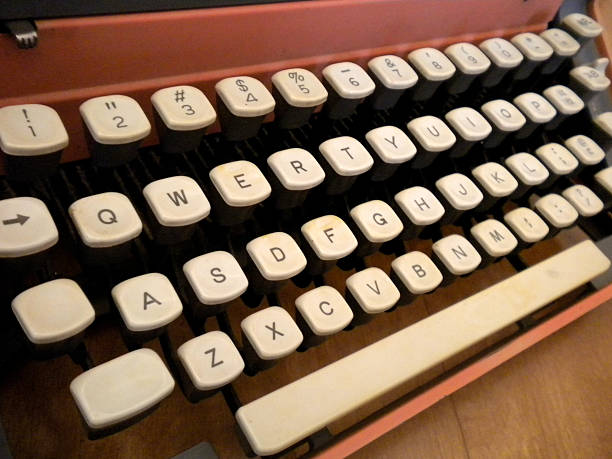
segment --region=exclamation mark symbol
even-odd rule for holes
[[[30,120],[28,116],[27,111],[26,109],[22,109],[22,111],[27,122],[30,123]]]
[[[38,136],[37,135],[33,127],[28,123],[31,123],[26,109],[22,109],[22,111],[26,120],[26,121],[28,124],[28,126],[27,126],[30,130],[33,136],[34,137]]]

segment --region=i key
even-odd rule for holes
[[[492,133],[492,127],[484,117],[478,112],[472,108],[468,107],[461,107],[450,111],[444,116],[449,125],[456,134],[456,142],[449,152],[449,157],[462,157],[477,143],[487,138]]]

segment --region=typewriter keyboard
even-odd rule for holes
[[[319,76],[302,68],[283,69],[264,82],[246,75],[223,79],[216,84],[216,107],[200,89],[190,86],[163,87],[150,96],[156,119],[149,119],[138,103],[127,95],[111,94],[83,101],[79,109],[89,142],[90,159],[59,164],[62,150],[71,139],[53,107],[33,104],[0,107],[0,147],[5,155],[7,175],[0,178],[0,246],[3,353],[5,368],[27,359],[70,357],[79,370],[65,381],[91,440],[114,434],[142,420],[176,390],[197,409],[221,396],[234,417],[246,454],[274,455],[310,439],[334,422],[494,336],[520,322],[607,271],[611,262],[595,243],[612,234],[612,168],[606,154],[612,147],[612,115],[606,112],[592,121],[584,104],[607,95],[610,83],[599,61],[575,67],[571,59],[602,30],[587,16],[569,15],[554,29],[473,43],[456,43],[444,49],[418,48],[406,56],[376,55],[365,68],[351,62],[330,63]],[[440,295],[463,277],[486,276],[501,265],[504,273],[472,296],[443,302]],[[361,330],[359,346],[335,360],[325,360],[326,346],[338,346]],[[409,321],[405,311],[421,301],[449,305]],[[277,383],[274,374],[281,365],[303,376]],[[395,325],[389,337],[373,331],[384,316]],[[549,257],[535,261],[528,256],[531,246],[548,247]],[[114,338],[113,356],[99,352],[105,332]],[[140,147],[155,126],[160,145]],[[318,369],[306,359],[316,351],[325,366]],[[251,382],[265,384],[257,392],[240,390]],[[205,132],[218,120],[221,132]],[[262,122],[273,112],[274,122]]]

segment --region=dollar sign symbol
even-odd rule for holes
[[[244,80],[239,79],[235,82],[239,89],[244,92],[248,91],[248,87],[244,82]]]

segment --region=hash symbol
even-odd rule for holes
[[[185,91],[181,89],[182,90],[177,90],[175,93],[175,102],[181,102],[185,100],[184,93]]]

